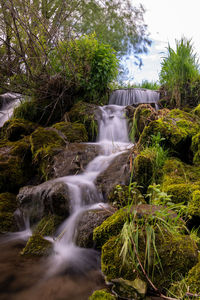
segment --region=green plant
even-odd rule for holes
[[[182,105],[187,103],[187,99],[184,98],[184,90],[188,84],[192,87],[194,82],[199,79],[199,64],[196,53],[194,53],[193,47],[190,41],[183,37],[180,41],[176,41],[176,50],[173,50],[169,44],[167,49],[168,53],[166,57],[164,57],[161,66],[162,66],[160,74],[160,81],[167,89],[171,95],[171,102],[175,101],[175,105],[180,108]]]

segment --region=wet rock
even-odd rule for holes
[[[122,185],[127,185],[129,184],[130,176],[130,166],[129,159],[130,151],[122,153],[115,158],[113,160],[110,164],[108,168],[97,177],[96,182],[97,188],[102,192],[104,199],[108,200],[108,195],[117,184]]]
[[[25,136],[29,135],[36,129],[37,125],[31,122],[21,119],[15,119],[17,118],[9,120],[6,122],[5,122],[1,130],[1,134],[2,138],[5,138],[10,141],[16,141],[21,139]]]
[[[25,185],[34,173],[34,169],[32,166],[32,159],[29,139],[25,137],[19,141],[13,142],[3,141],[0,145],[0,192],[16,192],[21,186]]]
[[[46,215],[50,214],[54,214],[63,217],[68,217],[70,209],[70,205],[67,185],[62,182],[49,181],[44,183],[37,186],[26,186],[20,189],[19,193],[17,196],[17,200],[19,204],[20,209],[26,214],[30,215],[30,220],[31,224],[35,223],[39,221]]]
[[[88,137],[87,132],[85,128],[84,124],[78,123],[65,122],[61,122],[53,125],[52,127],[55,128],[63,133],[67,141],[71,143],[78,142],[86,142],[88,141]]]
[[[113,210],[107,209],[109,210],[102,209],[98,209],[100,210],[90,210],[85,212],[81,217],[81,219],[78,225],[77,231],[77,235],[76,244],[81,247],[86,248],[91,248],[94,246],[93,235],[93,231],[96,227],[101,225],[109,216],[113,214]]]
[[[56,178],[71,175],[75,175],[80,173],[84,171],[89,162],[93,160],[98,154],[99,146],[94,144],[86,144],[72,143],[74,144],[70,144],[66,145],[66,148],[53,157],[53,161],[51,165],[50,164],[48,172],[49,174],[49,178]]]
[[[52,249],[52,243],[49,241],[45,239],[39,234],[34,234],[34,235],[30,237],[25,247],[21,252],[21,255],[26,256],[32,257],[33,256],[45,256],[49,255]]]
[[[10,232],[11,231],[17,231],[17,226],[16,221],[14,215],[14,211],[16,210],[17,206],[16,197],[14,194],[8,193],[3,193],[1,194],[0,195],[0,233]]]
[[[65,118],[66,120],[70,119],[71,122],[78,122],[84,124],[88,133],[89,141],[95,141],[98,133],[98,121],[97,123],[98,117],[98,113],[99,109],[97,105],[80,101],[79,100],[72,108]]]

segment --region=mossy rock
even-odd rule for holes
[[[197,189],[200,188],[200,183],[199,181],[199,185],[189,183],[179,184],[163,185],[163,191],[165,192],[169,195],[171,195],[171,199],[173,203],[182,203],[187,204],[191,198],[192,197],[192,193]]]
[[[98,290],[93,293],[89,298],[89,300],[113,300],[117,299],[114,295],[110,294],[107,290],[103,289],[102,290]]]
[[[154,275],[153,282],[157,288],[168,289],[175,274],[177,272],[183,276],[197,263],[198,257],[197,245],[191,240],[189,236],[178,234],[174,235],[165,233],[163,228],[163,234],[159,230],[156,234],[155,244],[163,270],[162,274],[157,270],[158,265],[153,264],[149,266],[150,275],[154,268]],[[122,244],[119,236],[110,238],[102,247],[101,267],[107,281],[111,281],[117,278],[122,278],[126,280],[134,281],[137,277],[142,280],[147,281],[145,277],[142,273],[136,266],[137,262],[130,257],[126,257],[126,263],[124,264],[120,255],[122,247]],[[146,245],[143,229],[139,230],[138,254],[140,261],[144,266],[145,251]],[[152,248],[152,254],[154,251]]]
[[[110,203],[112,203],[113,206],[119,209],[128,205],[136,205],[142,203],[146,203],[143,196],[139,190],[139,189],[135,187],[132,185],[128,186],[124,185],[118,185],[116,186],[115,186],[108,196],[108,199]]]
[[[140,104],[136,109],[134,113],[133,122],[136,142],[139,138],[145,127],[146,126],[148,125],[150,121],[155,120],[157,115],[156,111],[152,107],[150,104]]]
[[[179,157],[185,161],[190,161],[192,156],[190,148],[192,140],[192,137],[198,133],[200,124],[196,117],[193,115],[185,112],[178,109],[173,109],[168,114],[163,117],[151,122],[148,126],[145,127],[139,141],[139,146],[142,147],[151,145],[151,136],[154,135],[160,134],[163,139],[162,144],[166,149],[170,149],[170,152],[175,156]]]
[[[193,113],[200,118],[200,103],[198,106],[194,108]]]
[[[14,213],[17,208],[16,196],[14,194],[8,193],[1,193],[0,196],[0,233],[10,232],[14,231],[17,231],[18,228],[17,227],[16,221],[14,217]]]
[[[0,145],[0,192],[5,192],[7,191],[12,192],[16,192],[19,188],[27,183],[31,176],[33,176],[34,170],[32,166],[32,159],[31,155],[29,139],[25,138],[21,140],[16,142],[8,142]]]
[[[122,208],[114,213],[113,215],[109,217],[99,226],[94,229],[93,234],[93,239],[95,243],[96,248],[101,248],[102,246],[110,237],[118,235],[122,228],[127,216],[127,210],[124,208]]]
[[[67,141],[72,143],[77,142],[88,142],[88,137],[86,129],[84,125],[84,124],[79,123],[63,122],[59,122],[61,123],[57,123],[51,127],[55,128],[63,133]]]
[[[53,236],[56,231],[56,230],[61,223],[62,223],[63,219],[61,216],[53,215],[50,215],[43,217],[39,223],[36,226],[34,230],[34,234],[39,234],[43,236]]]
[[[156,156],[156,151],[151,150],[153,151],[146,149],[148,150],[141,151],[140,154],[138,154],[134,160],[134,180],[137,182],[138,186],[142,186],[143,188],[143,190],[144,194],[146,190],[149,185],[152,182],[154,174],[154,167]]]
[[[69,118],[71,122],[76,122],[84,124],[86,128],[88,135],[89,141],[95,141],[98,133],[98,124],[96,114],[97,109],[98,111],[98,106],[97,106],[93,104],[80,101],[74,105],[67,115]]]
[[[42,180],[48,180],[48,169],[52,159],[55,154],[66,144],[64,140],[58,133],[56,129],[50,128],[44,128],[40,127],[32,133],[30,137],[31,149],[34,163],[37,168],[38,173]]]
[[[45,256],[49,255],[52,249],[52,243],[49,241],[45,239],[39,234],[33,234],[29,239],[25,247],[21,252],[21,255],[30,257],[32,256],[36,256],[40,257],[41,256]]]
[[[195,294],[196,294],[200,295],[200,260],[189,272],[186,281],[189,288],[190,293]]]
[[[192,141],[191,149],[193,153],[194,157],[193,159],[193,163],[198,166],[200,165],[200,133],[196,134],[198,135],[193,136]]]
[[[9,120],[3,125],[1,132],[1,136],[6,139],[10,141],[16,141],[21,139],[25,136],[29,135],[36,129],[37,125],[31,122],[21,119],[15,119],[17,118]]]
[[[191,199],[188,204],[188,214],[192,216],[194,216],[200,218],[200,190],[196,190],[192,192]]]

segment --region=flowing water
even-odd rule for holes
[[[4,123],[8,120],[9,120],[13,113],[15,107],[20,103],[21,95],[12,93],[5,93],[7,94],[0,95],[0,127],[2,127]]]
[[[150,90],[141,88],[132,88],[128,89],[124,89],[114,90],[111,95],[109,100],[109,104],[112,104],[125,106],[135,104],[135,105],[144,103],[155,104],[155,108],[158,109],[158,102],[160,97],[160,93],[157,91]]]
[[[107,105],[109,106],[100,107],[99,124],[99,134],[97,143],[100,147],[100,155],[90,162],[83,173],[79,175],[69,176],[58,178],[51,182],[61,182],[66,184],[68,188],[70,198],[71,206],[70,216],[63,222],[57,232],[56,237],[45,237],[53,243],[53,253],[45,264],[45,272],[43,272],[43,280],[45,277],[45,282],[51,282],[51,278],[58,278],[55,276],[66,274],[71,271],[76,274],[88,274],[99,267],[99,255],[94,249],[86,249],[75,246],[77,226],[83,213],[89,210],[99,209],[106,205],[100,192],[98,192],[95,185],[95,181],[99,174],[103,172],[111,163],[115,158],[123,152],[128,150],[132,145],[129,141],[126,121],[124,107],[115,105]],[[21,239],[27,239],[31,234],[31,230],[29,226],[29,222],[26,222],[26,229],[18,233],[10,234],[7,238],[7,242]],[[48,299],[71,299],[69,298],[60,298],[56,295]],[[83,295],[81,299],[86,299]]]

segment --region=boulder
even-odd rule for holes
[[[130,152],[128,151],[120,154],[116,157],[113,160],[110,164],[108,168],[97,177],[96,182],[97,188],[102,192],[104,199],[108,200],[108,195],[117,184],[122,185],[128,185],[130,180],[130,165],[129,158]]]
[[[78,101],[67,114],[64,118],[71,121],[72,122],[76,122],[84,124],[86,128],[88,135],[89,141],[95,141],[98,133],[98,121],[97,123],[98,117],[98,111],[99,109],[97,105],[80,101]]]
[[[30,257],[37,256],[35,257],[47,256],[51,253],[52,249],[52,243],[49,241],[45,239],[39,234],[33,234],[29,239],[25,247],[21,252],[21,255]]]
[[[53,181],[49,181],[36,186],[26,186],[20,189],[17,196],[17,200],[19,204],[20,209],[26,214],[30,215],[30,223],[32,224],[36,223],[41,220],[45,216],[51,214],[59,216],[63,218],[69,216],[70,206],[70,202],[68,192],[68,188],[66,184],[62,182]]]
[[[1,130],[1,134],[2,138],[6,139],[10,141],[17,141],[21,139],[25,136],[27,136],[31,134],[36,129],[37,125],[31,122],[22,119],[18,119],[14,118],[16,119],[11,119],[4,123],[4,124]]]
[[[101,225],[113,212],[114,211],[109,208],[108,210],[101,209],[97,210],[89,210],[85,212],[82,216],[77,228],[77,233],[76,244],[81,247],[86,248],[91,248],[95,246],[94,244],[93,237],[93,231],[96,227]]]
[[[85,124],[77,123],[65,122],[61,122],[53,125],[52,127],[63,133],[65,137],[66,141],[70,142],[71,143],[77,142],[78,143],[83,142],[87,142],[88,141],[88,137],[86,129],[84,125]]]

